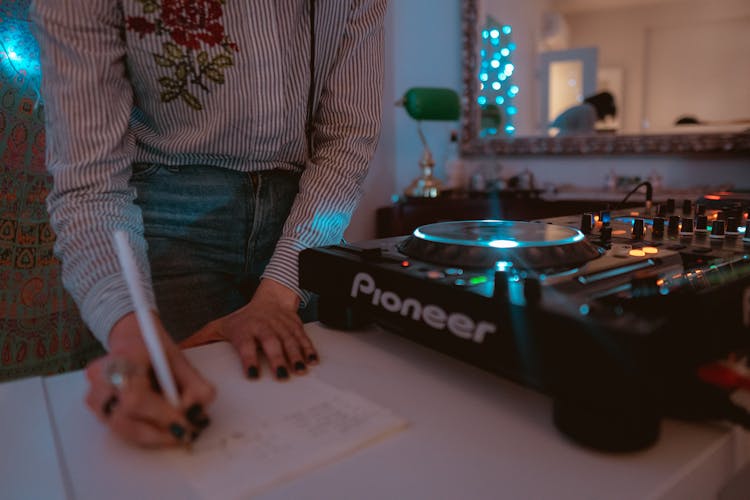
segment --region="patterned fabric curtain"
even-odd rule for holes
[[[28,7],[31,0],[1,0],[0,5],[0,381],[35,375],[46,375],[82,368],[91,359],[103,353],[102,347],[85,327],[72,300],[62,287],[59,261],[53,255],[54,235],[50,227],[45,202],[52,181],[45,169],[44,154],[43,102],[39,93],[40,73],[37,46],[29,28]]]

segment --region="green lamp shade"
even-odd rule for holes
[[[454,90],[446,88],[416,87],[412,87],[406,92],[403,98],[403,104],[409,116],[416,120],[449,121],[453,121],[459,119],[460,115],[460,106],[458,94]]]

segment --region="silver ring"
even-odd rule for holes
[[[121,358],[113,358],[107,365],[105,369],[105,376],[112,387],[119,391],[123,391],[128,384],[130,377],[136,373],[136,366],[129,361]]]

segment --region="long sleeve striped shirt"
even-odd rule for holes
[[[306,293],[298,288],[297,257],[302,248],[339,242],[360,197],[362,184],[379,135],[383,68],[383,22],[387,0],[317,0],[315,22],[315,76],[312,153],[308,158],[305,127],[310,79],[310,29],[308,0],[34,0],[31,11],[41,52],[47,144],[46,161],[55,183],[47,204],[57,237],[56,252],[63,262],[63,282],[76,301],[88,326],[106,346],[108,333],[120,317],[132,310],[110,236],[117,230],[128,231],[151,303],[155,309],[141,215],[133,202],[135,194],[129,183],[133,162],[173,165],[201,164],[246,171],[280,169],[301,171],[299,191],[264,276],[290,287],[305,301]]]

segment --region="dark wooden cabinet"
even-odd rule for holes
[[[537,190],[506,190],[493,192],[466,192],[462,193],[446,192],[436,198],[405,198],[391,205],[379,208],[376,212],[376,237],[380,238],[410,234],[417,227],[436,222],[458,220],[485,219],[529,220],[605,210],[610,208],[611,202],[607,201],[575,200],[563,200],[549,201],[542,198]],[[642,203],[636,202],[627,205],[637,205]]]

